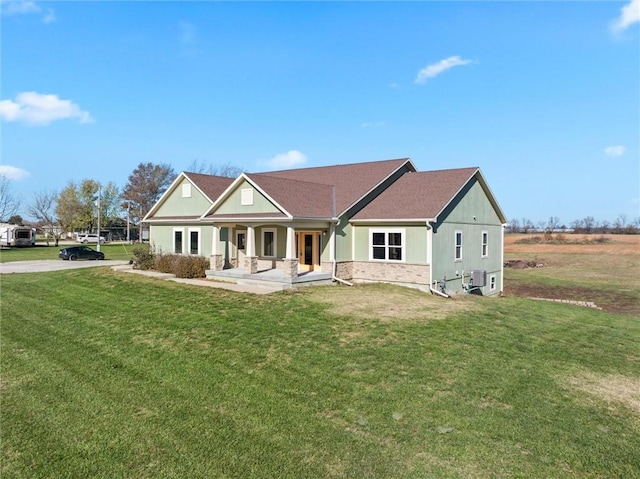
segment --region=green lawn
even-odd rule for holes
[[[0,250],[0,262],[36,260],[58,259],[58,254],[61,249],[67,246],[76,246],[76,243],[70,244],[62,244],[56,247],[52,241],[49,246],[39,243],[36,247],[14,248]],[[137,246],[134,244],[101,244],[100,249],[105,255],[105,259],[110,260],[128,260],[132,258],[132,248]],[[89,247],[97,250],[97,245],[90,243]]]
[[[515,298],[464,298],[451,301],[404,289],[380,285],[361,287],[321,287],[259,297],[115,273],[106,267],[88,270],[2,276],[1,281],[1,475],[6,478],[335,478],[559,478],[640,477],[640,322],[633,316]]]

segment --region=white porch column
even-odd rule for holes
[[[219,238],[220,230],[218,226],[214,225],[213,224],[212,230],[213,228],[211,255],[214,256],[219,254],[218,249],[219,251]]]
[[[298,273],[298,269],[299,261],[296,255],[295,240],[295,231],[293,226],[287,226],[286,250],[285,254],[284,263],[284,274],[289,278],[293,278],[297,277]]]
[[[210,268],[215,271],[223,270],[223,264],[222,255],[220,252],[219,242],[220,238],[220,228],[214,224],[212,227],[212,240],[210,262]]]
[[[257,273],[258,269],[258,259],[256,255],[255,240],[255,231],[254,227],[247,225],[246,248],[246,253],[244,261],[244,267],[248,272],[249,274],[253,274]]]
[[[295,229],[291,226],[287,226],[286,250],[285,255],[285,259],[297,259],[296,255],[295,246]]]
[[[250,226],[247,226],[246,249],[246,256],[252,257],[255,256],[255,232],[254,227]]]

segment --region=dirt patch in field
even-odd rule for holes
[[[511,296],[529,298],[542,298],[592,302],[607,312],[635,315],[640,315],[640,303],[635,295],[630,294],[626,294],[613,290],[598,290],[577,286],[568,287],[550,286],[543,285],[512,278],[505,282],[504,296]]]
[[[636,378],[620,375],[614,375],[600,376],[593,374],[587,374],[576,377],[572,377],[568,379],[568,383],[572,388],[605,401],[615,406],[615,404],[622,404],[640,417],[640,378]]]
[[[427,320],[442,319],[453,314],[478,308],[478,304],[471,298],[444,298],[408,288],[379,284],[370,285],[342,286],[327,288],[315,288],[307,292],[310,298],[329,305],[331,313],[365,319],[376,319],[386,321],[418,318]]]
[[[505,253],[530,253],[535,254],[556,253],[622,255],[640,255],[640,235],[574,235],[565,235],[568,238],[583,242],[583,244],[534,243],[528,244],[519,242],[533,235],[507,234],[504,239]],[[595,240],[603,236],[607,241],[603,243],[599,243]]]

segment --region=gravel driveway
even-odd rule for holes
[[[0,274],[15,273],[26,273],[54,271],[83,268],[92,267],[121,265],[128,264],[127,260],[121,260],[65,261],[60,259],[58,260],[18,261],[12,262],[0,263]]]

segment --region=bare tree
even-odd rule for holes
[[[530,219],[522,217],[521,230],[521,232],[527,234],[531,232],[534,228],[534,224],[533,223]]]
[[[142,220],[149,211],[174,180],[177,176],[171,166],[166,164],[156,165],[149,162],[139,164],[129,177],[121,196],[123,200],[129,202],[133,218],[138,221],[139,227],[140,238],[142,238]]]
[[[58,226],[58,222],[55,216],[55,208],[58,194],[54,191],[43,191],[34,194],[33,202],[28,209],[29,214],[37,221],[46,234],[47,245],[49,245],[49,234],[55,239],[55,246],[58,246],[60,235],[63,233]]]
[[[243,169],[232,164],[231,162],[216,164],[199,160],[193,160],[188,167],[189,172],[234,178],[240,176],[244,171]]]
[[[620,234],[624,233],[625,230],[627,225],[627,220],[626,215],[622,214],[617,217],[613,224],[613,229],[616,234]]]
[[[19,202],[12,189],[10,180],[4,175],[0,175],[0,221],[5,221],[10,217],[15,216],[19,210]]]
[[[591,216],[586,216],[582,221],[583,226],[584,230],[584,233],[589,234],[591,233],[596,225],[596,223],[595,218]]]
[[[546,230],[550,232],[552,232],[558,229],[559,227],[560,221],[558,217],[556,216],[551,216],[548,221],[546,226]]]

